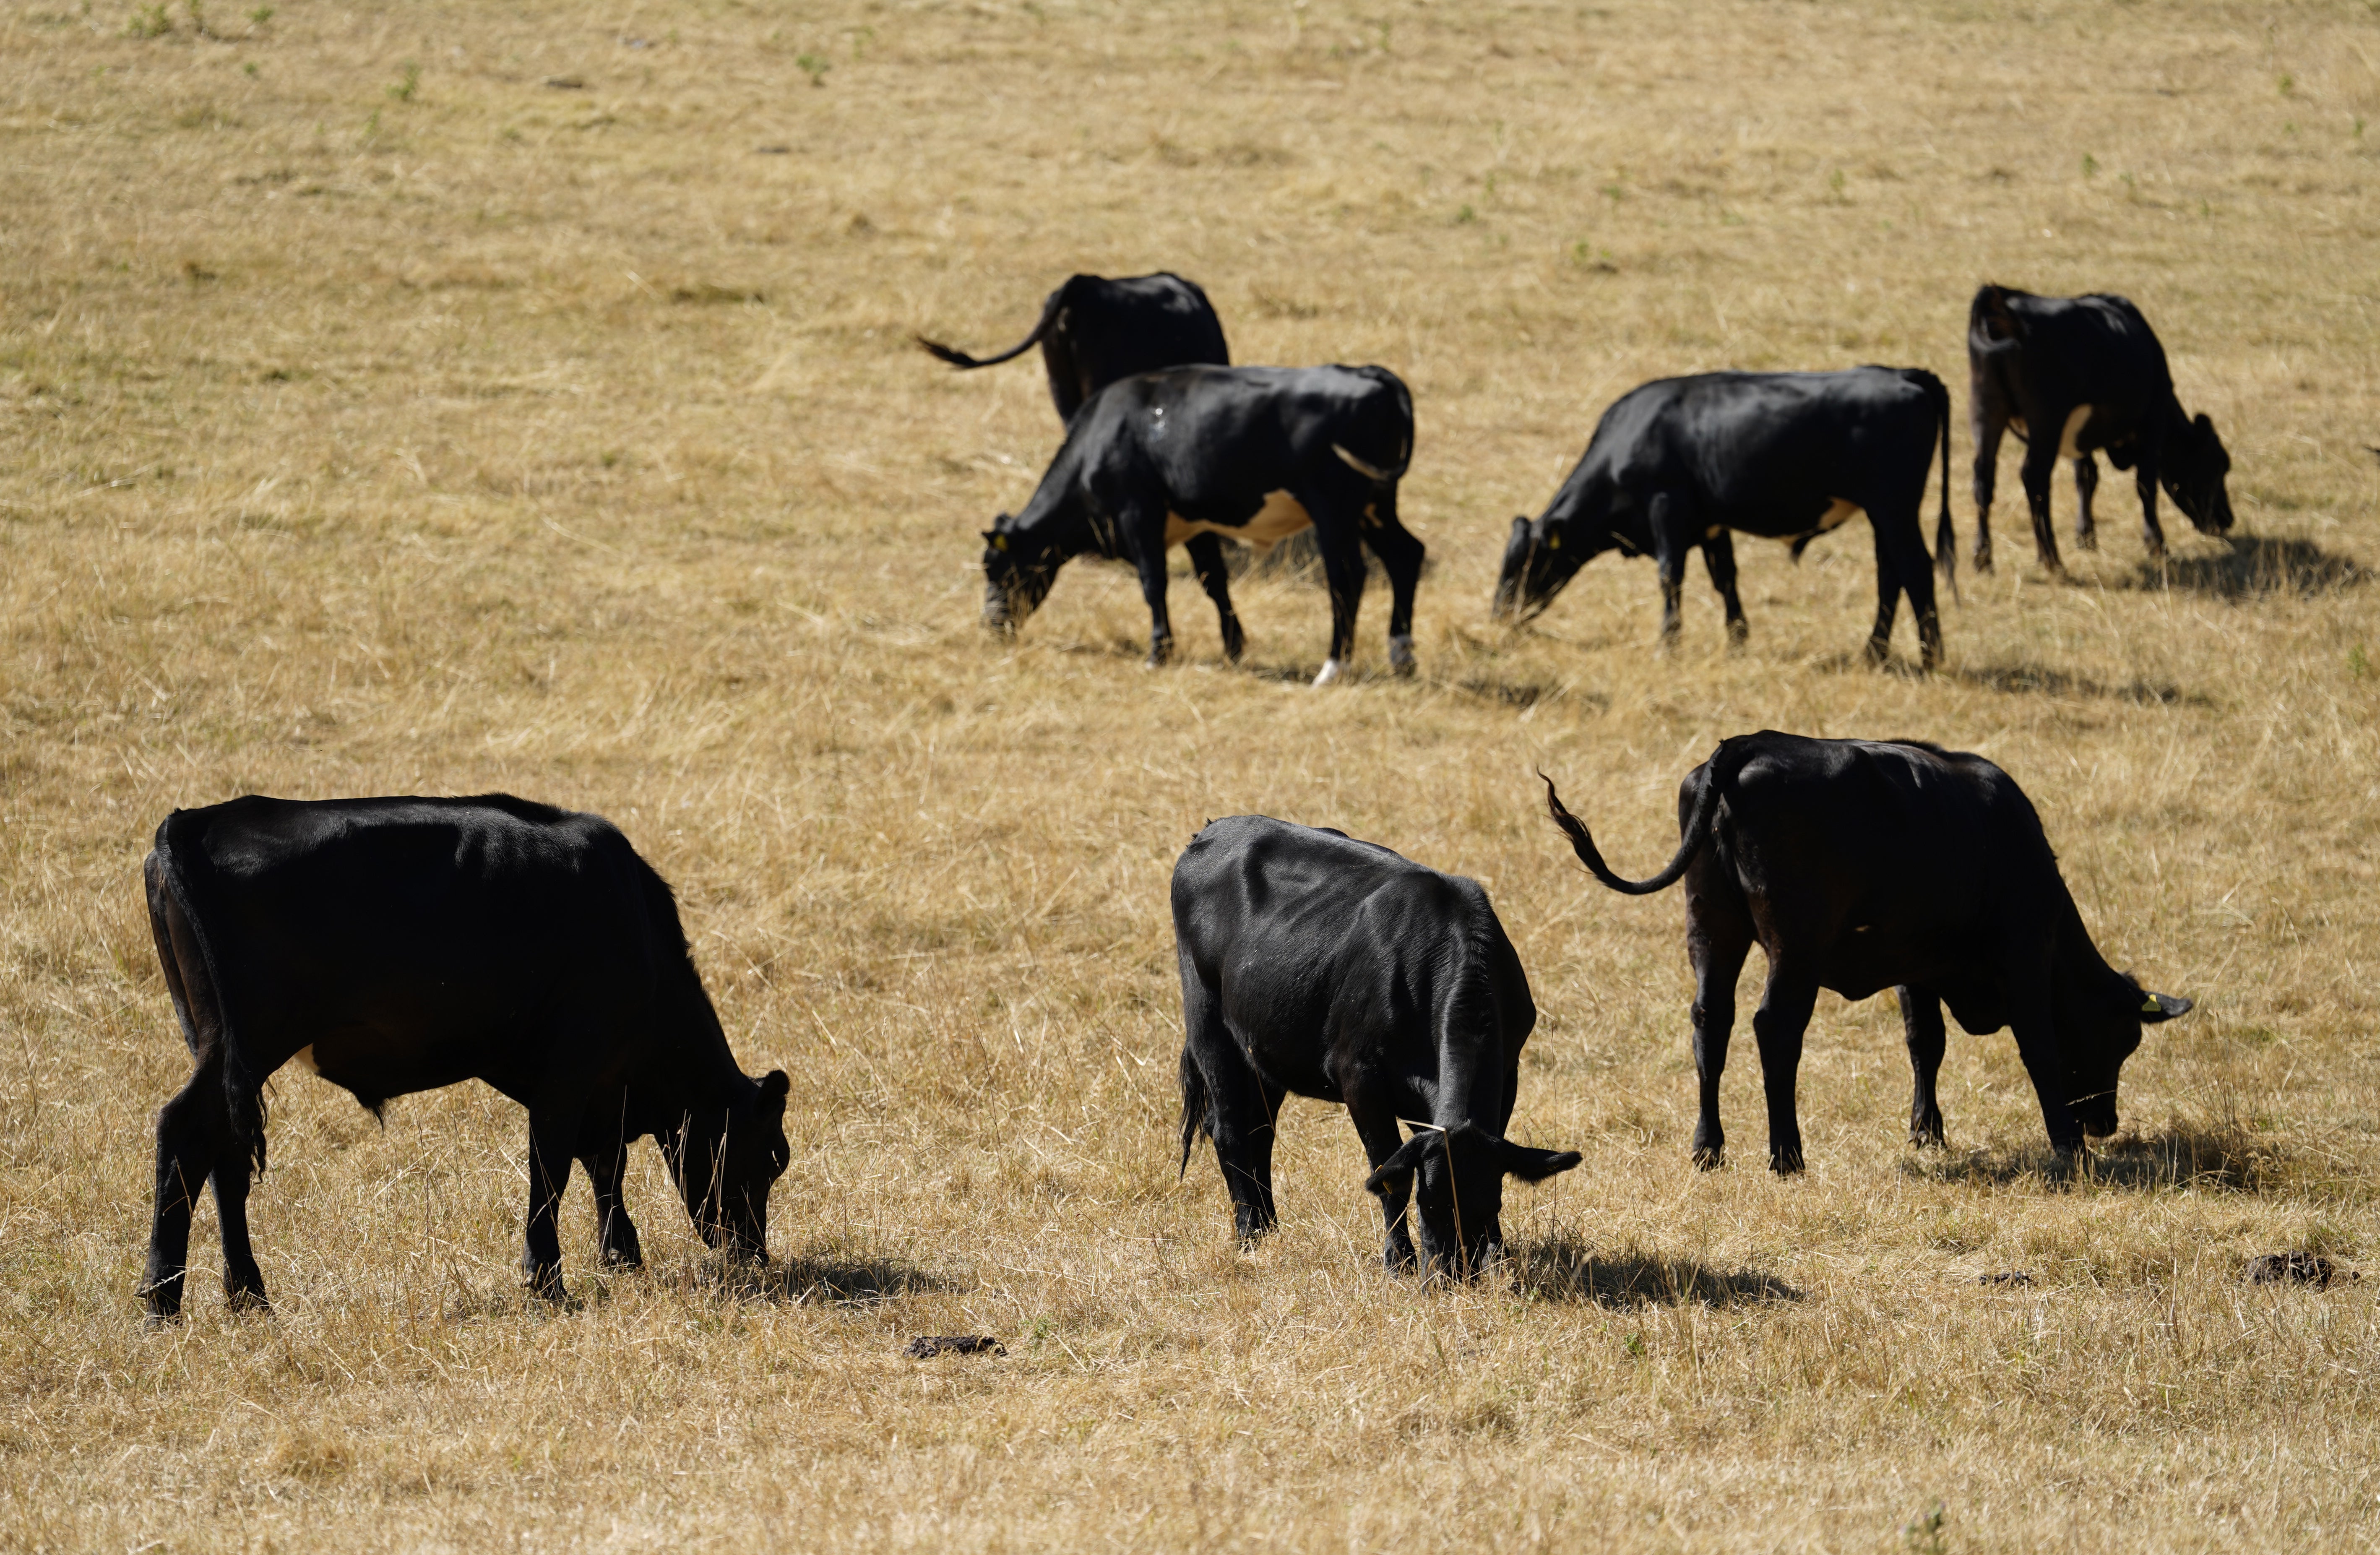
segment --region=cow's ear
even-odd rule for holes
[[[1512,522],[1512,530],[1516,535],[1526,530],[1530,522],[1525,515],[1516,515]]]
[[[770,1071],[760,1081],[759,1102],[761,1109],[782,1115],[790,1088],[789,1077],[782,1069]]]
[[[1433,1128],[1415,1135],[1368,1175],[1365,1184],[1366,1191],[1383,1197],[1393,1188],[1401,1192],[1408,1186],[1413,1174],[1432,1150],[1440,1148],[1441,1134]]]
[[[2195,416],[2192,423],[2195,430],[2204,436],[2212,435],[2214,431],[2210,416],[2206,413],[2202,411]]]
[[[2172,996],[2143,990],[2139,1014],[2143,1025],[2158,1024],[2188,1013],[2194,1007],[2192,1001],[2184,997]]]
[[[1495,1144],[1497,1164],[1503,1172],[1528,1182],[1536,1182],[1581,1165],[1582,1158],[1577,1151],[1550,1151],[1518,1145],[1508,1140],[1497,1140]]]

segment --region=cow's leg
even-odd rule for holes
[[[1280,1087],[1268,1085],[1247,1062],[1221,1017],[1219,995],[1197,976],[1186,954],[1182,959],[1185,1039],[1184,1058],[1206,1090],[1206,1120],[1219,1166],[1233,1205],[1236,1235],[1245,1245],[1273,1231],[1277,1221],[1270,1173],[1276,1119],[1285,1093]]]
[[[2039,428],[2028,443],[2021,471],[2041,566],[2054,576],[2062,576],[2063,568],[2052,524],[2051,488],[2058,452],[2054,431],[2045,438]]]
[[[1134,559],[1151,619],[1150,649],[1146,663],[1148,668],[1160,667],[1170,660],[1172,638],[1167,601],[1168,578],[1163,510],[1145,504],[1129,507],[1117,517],[1118,528]]]
[[[1359,1084],[1343,1087],[1351,1118],[1374,1171],[1386,1162],[1403,1145],[1393,1101],[1378,1095],[1375,1088]],[[1416,1268],[1418,1259],[1407,1225],[1407,1213],[1414,1179],[1402,1176],[1378,1196],[1385,1222],[1384,1265],[1390,1272],[1406,1273]]]
[[[2096,550],[2095,526],[2094,504],[2098,478],[2095,456],[2084,451],[2072,460],[2079,511],[2074,539],[2078,551],[2089,552]]]
[[[2153,562],[2163,560],[2166,550],[2166,542],[2158,516],[2157,466],[2154,456],[2144,451],[2134,471],[2136,484],[2143,510],[2143,538],[2148,558]]]
[[[1913,510],[1903,515],[1888,510],[1870,514],[1877,572],[1878,614],[1865,650],[1869,662],[1880,665],[1887,658],[1900,595],[1907,593],[1916,623],[1921,645],[1921,667],[1929,674],[1938,666],[1942,644],[1935,587],[1935,573],[1925,549],[1919,517]]]
[[[1993,572],[1992,548],[1988,520],[1996,488],[1997,460],[2008,419],[1998,404],[1996,387],[1988,382],[1984,372],[1977,371],[1971,374],[1971,430],[1973,443],[1973,490],[1976,511],[1976,532],[1973,553],[1973,565],[1980,575]]]
[[[1730,647],[1741,647],[1748,638],[1748,625],[1738,592],[1736,562],[1732,551],[1731,531],[1722,528],[1704,541],[1702,551],[1712,583],[1722,601]]]
[[[252,1180],[250,1160],[244,1148],[234,1145],[227,1108],[222,1119],[223,1134],[210,1176],[218,1216],[224,1259],[224,1284],[227,1305],[235,1310],[269,1310],[261,1271],[253,1254],[247,1220],[247,1205]]]
[[[1659,642],[1664,649],[1674,647],[1680,635],[1682,586],[1687,554],[1694,542],[1689,532],[1688,503],[1674,492],[1655,492],[1648,504],[1648,516],[1661,583],[1663,608]]]
[[[1799,1128],[1796,1095],[1798,1069],[1806,1027],[1814,1007],[1818,985],[1816,978],[1797,965],[1791,953],[1781,951],[1773,955],[1761,1005],[1752,1020],[1763,1070],[1763,1083],[1768,1112],[1770,1166],[1778,1174],[1795,1174],[1803,1169],[1803,1150]]]
[[[1331,642],[1329,656],[1314,683],[1318,687],[1339,679],[1352,655],[1365,576],[1363,553],[1354,524],[1343,521],[1334,507],[1328,517],[1317,504],[1319,499],[1309,500],[1301,493],[1298,498],[1314,516],[1317,543],[1322,558],[1332,613]]]
[[[1186,549],[1196,577],[1218,611],[1220,632],[1227,659],[1234,663],[1241,659],[1245,646],[1245,634],[1230,598],[1228,574],[1220,540],[1211,532],[1202,531],[1186,541]]]
[[[570,1175],[573,1155],[583,1120],[583,1099],[563,1087],[549,1087],[533,1096],[529,1106],[528,1201],[525,1230],[523,1266],[525,1282],[533,1294],[558,1303],[567,1298],[560,1271],[558,1209]]]
[[[623,1186],[627,1151],[625,1140],[581,1152],[579,1159],[590,1178],[597,1218],[601,1262],[605,1267],[630,1270],[641,1268],[642,1259],[639,1235],[624,1202]]]
[[[1388,642],[1391,670],[1398,675],[1411,675],[1415,668],[1412,634],[1412,620],[1417,587],[1426,557],[1426,545],[1401,524],[1395,505],[1396,489],[1389,485],[1377,492],[1369,508],[1363,539],[1380,560],[1391,586],[1391,601]]]
[[[179,1316],[186,1277],[188,1236],[193,1209],[200,1184],[212,1172],[216,1143],[212,1114],[225,1112],[220,1063],[202,1062],[185,1087],[161,1109],[158,1118],[152,1237],[140,1290],[151,1321],[170,1320]],[[222,1132],[228,1134],[227,1115]]]
[[[1690,868],[1686,879],[1689,955],[1696,984],[1691,1014],[1693,1051],[1699,1084],[1699,1116],[1693,1138],[1692,1158],[1696,1166],[1709,1171],[1725,1163],[1725,1138],[1719,1108],[1720,1086],[1731,1038],[1736,985],[1754,937],[1754,926],[1731,875],[1706,849]]]
[[[198,1063],[190,1080],[159,1112],[152,1240],[140,1291],[152,1321],[178,1316],[186,1277],[189,1223],[200,1181],[210,1181],[217,1201],[226,1299],[233,1307],[261,1309],[269,1306],[260,1270],[254,1258],[245,1215],[250,1167],[245,1142],[237,1142],[225,1085],[223,1051],[229,1038],[221,1005],[192,929],[161,874],[164,866],[152,857],[145,874],[153,939],[182,1035]]]
[[[1944,1146],[1944,1124],[1937,1092],[1937,1075],[1946,1050],[1946,1032],[1940,998],[1926,990],[1902,984],[1895,990],[1903,1022],[1906,1043],[1912,1068],[1913,1085],[1908,1136],[1912,1146]]]

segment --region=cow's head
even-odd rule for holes
[[[2208,416],[2202,413],[2172,432],[2159,456],[2158,478],[2174,503],[2203,534],[2222,534],[2233,527],[2233,514],[2228,492],[2227,477],[2230,468],[2230,459]]]
[[[992,528],[982,532],[986,544],[982,564],[986,580],[982,618],[985,627],[1005,634],[1014,632],[1047,597],[1063,554],[1014,528],[1010,515],[1001,514]]]
[[[1615,542],[1607,527],[1549,516],[1535,522],[1517,515],[1512,522],[1491,608],[1494,618],[1527,620],[1541,613],[1585,563]]]
[[[790,1081],[783,1070],[772,1070],[746,1096],[725,1110],[690,1112],[678,1130],[662,1139],[664,1156],[691,1219],[707,1244],[737,1257],[766,1263],[767,1206],[772,1185],[786,1168],[791,1155],[783,1124]]]
[[[2069,1069],[2070,1107],[2086,1136],[2104,1138],[2119,1128],[2118,1087],[2121,1066],[2141,1044],[2143,1027],[2172,1019],[2192,1010],[2192,1001],[2145,990],[2133,977],[2109,972],[2077,1010],[2070,1003],[2061,1014],[2061,1029]]]
[[[1421,1251],[1427,1265],[1467,1276],[1500,1256],[1502,1245],[1500,1217],[1505,1175],[1536,1182],[1575,1167],[1582,1159],[1577,1152],[1544,1150],[1520,1146],[1464,1122],[1444,1130],[1432,1128],[1417,1133],[1367,1177],[1366,1189],[1394,1204],[1411,1190],[1418,1210]]]

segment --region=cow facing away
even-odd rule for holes
[[[1937,378],[1923,370],[1870,367],[1830,372],[1726,372],[1654,381],[1633,390],[1606,410],[1577,466],[1539,517],[1513,519],[1491,612],[1500,619],[1540,613],[1583,565],[1606,550],[1653,556],[1660,568],[1663,643],[1675,641],[1687,556],[1699,546],[1734,642],[1747,637],[1730,531],[1792,541],[1795,558],[1811,541],[1864,511],[1875,544],[1879,604],[1866,650],[1870,662],[1884,661],[1900,597],[1905,591],[1915,614],[1925,668],[1934,669],[1941,652],[1934,579],[1922,532],[1923,497],[1938,437],[1944,490],[1936,557],[1948,576],[1952,555],[1949,503],[1949,394]]]
[[[1099,390],[1119,379],[1178,364],[1229,364],[1229,353],[1220,319],[1199,285],[1170,272],[1117,279],[1076,273],[1048,296],[1038,322],[1025,339],[1004,352],[980,358],[920,336],[917,344],[939,359],[964,371],[1008,361],[1038,344],[1041,349],[1053,401],[1062,420],[1068,422]]]
[[[2163,347],[2139,310],[2125,298],[2106,294],[2056,298],[1985,284],[1972,302],[1968,337],[1977,524],[1973,560],[1981,572],[1993,567],[1988,521],[2002,432],[2013,431],[2026,449],[2021,471],[2041,565],[2054,574],[2062,570],[2050,509],[2052,477],[2059,458],[2071,459],[2079,503],[2074,543],[2085,552],[2097,546],[2093,504],[2097,480],[2095,451],[2104,451],[2118,470],[2132,468],[2143,510],[2144,540],[2151,559],[2161,557],[2166,547],[2155,504],[2160,484],[2201,533],[2221,534],[2234,523],[2227,482],[2230,460],[2207,415],[2189,416],[2179,403]]]
[[[1500,1250],[1503,1177],[1536,1182],[1578,1165],[1579,1154],[1524,1148],[1504,1137],[1517,1091],[1519,1057],[1537,1015],[1523,968],[1480,885],[1414,864],[1387,848],[1258,815],[1211,821],[1184,850],[1172,878],[1172,901],[1184,997],[1185,1039],[1181,1060],[1183,1171],[1199,1133],[1211,1138],[1244,1242],[1275,1229],[1271,1163],[1277,1119],[1287,1093],[1344,1104],[1373,1169],[1365,1185],[1382,1202],[1388,1267],[1404,1271],[1416,1262],[1405,1212],[1417,1183],[1422,1253],[1433,1267],[1474,1270]],[[1401,1136],[1399,1120],[1417,1120],[1412,1138]]]
[[[1945,1045],[1944,1007],[1974,1036],[2011,1027],[2054,1148],[2066,1154],[2116,1130],[2119,1073],[2148,1026],[2188,1012],[2191,1001],[2149,992],[2101,958],[2063,881],[2034,807],[2007,773],[1982,758],[1922,743],[1823,740],[1767,732],[1729,738],[1680,785],[1681,846],[1670,865],[1649,881],[1617,877],[1548,781],[1548,810],[1588,870],[1612,890],[1644,895],[1685,881],[1688,949],[1695,978],[1692,1029],[1701,1111],[1692,1147],[1698,1165],[1718,1165],[1725,1147],[1718,1105],[1738,975],[1753,942],[1763,946],[1769,972],[1754,1024],[1768,1112],[1770,1167],[1782,1174],[1803,1168],[1794,1079],[1816,992],[1823,986],[1854,1002],[1896,986],[1914,1079],[1909,1130],[1913,1144],[1943,1142],[1936,1081]]]
[[[556,1211],[575,1157],[591,1176],[604,1262],[632,1268],[642,1261],[638,1233],[620,1196],[628,1144],[655,1136],[690,1217],[708,1244],[764,1262],[768,1194],[789,1160],[783,1122],[789,1081],[781,1070],[754,1081],[738,1068],[691,959],[670,888],[603,820],[498,795],[474,798],[368,798],[308,802],[249,796],[167,817],[143,869],[152,927],[173,1005],[197,1069],[158,1115],[154,1221],[142,1293],[153,1319],[179,1313],[192,1209],[200,1182],[212,1182],[221,1224],[226,1295],[236,1307],[267,1303],[245,1221],[250,1177],[266,1160],[262,1082],[294,1058],[377,1112],[389,1098],[480,1078],[529,1110],[528,1193],[524,1268],[532,1291],[561,1299]]]
[[[1333,614],[1330,653],[1314,684],[1335,681],[1352,653],[1364,579],[1363,548],[1378,556],[1391,581],[1389,657],[1399,674],[1414,668],[1410,622],[1426,549],[1398,520],[1396,490],[1414,449],[1411,395],[1396,375],[1382,367],[1234,368],[1191,366],[1128,377],[1098,393],[1070,425],[1064,442],[1024,510],[984,531],[985,626],[1012,633],[1040,605],[1063,563],[1084,553],[1130,562],[1137,572],[1152,620],[1149,666],[1162,665],[1172,653],[1166,552],[1184,543],[1198,578],[1218,610],[1226,655],[1238,660],[1245,636],[1232,608],[1220,536],[1264,549],[1311,524],[1322,554]]]

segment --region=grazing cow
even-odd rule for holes
[[[917,344],[939,359],[963,370],[990,366],[1014,358],[1037,344],[1040,345],[1053,400],[1062,421],[1071,422],[1081,407],[1099,390],[1121,378],[1179,364],[1229,364],[1230,357],[1220,320],[1200,286],[1170,272],[1114,279],[1076,273],[1048,297],[1038,322],[1024,340],[1004,352],[980,358],[919,336]]]
[[[1692,1014],[1701,1110],[1692,1148],[1698,1164],[1719,1164],[1725,1141],[1718,1107],[1739,970],[1755,940],[1768,959],[1767,985],[1754,1021],[1768,1111],[1770,1167],[1782,1174],[1803,1168],[1794,1084],[1805,1028],[1821,986],[1856,1002],[1896,984],[1915,1080],[1909,1128],[1914,1144],[1943,1141],[1935,1082],[1945,1047],[1944,1004],[1971,1035],[2012,1028],[2053,1145],[2062,1153],[2116,1131],[2118,1074],[2149,1026],[2188,1012],[2191,1001],[2149,992],[2102,960],[2062,880],[2034,808],[2011,778],[1986,759],[1919,742],[1819,740],[1767,732],[1729,738],[1680,785],[1681,848],[1653,879],[1633,882],[1616,876],[1548,781],[1548,810],[1589,870],[1612,890],[1644,895],[1685,880],[1689,954],[1697,983]]]
[[[1650,382],[1622,396],[1603,415],[1580,462],[1538,519],[1513,519],[1493,605],[1497,618],[1538,614],[1585,563],[1607,549],[1653,556],[1659,565],[1663,595],[1662,640],[1674,641],[1688,553],[1698,546],[1724,606],[1730,639],[1741,643],[1749,632],[1738,593],[1730,530],[1792,541],[1795,558],[1810,541],[1864,511],[1869,517],[1876,550],[1879,606],[1866,652],[1877,663],[1886,656],[1900,596],[1905,590],[1914,610],[1926,669],[1939,661],[1940,633],[1921,523],[1923,497],[1937,436],[1942,449],[1944,492],[1936,557],[1949,573],[1949,395],[1938,379],[1923,370],[1869,367],[1823,373],[1715,373]]]
[[[1412,673],[1411,617],[1426,547],[1398,521],[1397,487],[1414,450],[1411,395],[1395,374],[1380,367],[1247,368],[1189,366],[1136,375],[1101,390],[1071,423],[1063,443],[1024,510],[984,531],[985,626],[1011,633],[1045,600],[1060,565],[1084,553],[1134,563],[1152,617],[1150,667],[1169,659],[1172,638],[1166,603],[1168,547],[1184,542],[1200,581],[1219,611],[1226,654],[1237,661],[1245,640],[1231,602],[1219,535],[1262,550],[1311,524],[1321,550],[1332,608],[1332,644],[1315,686],[1336,680],[1351,653],[1365,574],[1362,547],[1379,556],[1391,583],[1389,653],[1397,674]]]
[[[1981,572],[1993,567],[1988,519],[2002,431],[2012,430],[2027,448],[2021,470],[2040,562],[2052,574],[2062,571],[2050,511],[2051,477],[2059,457],[2072,460],[2080,510],[2074,540],[2079,550],[2096,549],[2093,504],[2098,476],[2093,451],[2104,450],[2117,469],[2134,469],[2149,555],[2160,558],[2166,546],[2155,506],[2159,483],[2201,533],[2221,534],[2234,523],[2226,480],[2231,462],[2207,415],[2189,417],[2179,402],[2162,346],[2137,308],[2125,298],[2106,294],[2055,298],[1985,284],[1972,301],[1968,338],[1977,522],[1973,561]]]
[[[1286,1093],[1345,1104],[1373,1168],[1365,1186],[1382,1200],[1390,1269],[1409,1270],[1416,1258],[1404,1217],[1418,1175],[1422,1249],[1431,1263],[1466,1271],[1492,1259],[1502,1245],[1500,1218],[1504,1175],[1535,1182],[1578,1165],[1580,1155],[1520,1147],[1504,1136],[1516,1096],[1519,1057],[1537,1016],[1524,970],[1480,885],[1418,866],[1384,847],[1257,815],[1211,821],[1184,850],[1172,880],[1186,1036],[1181,1060],[1183,1172],[1200,1132],[1211,1138],[1244,1242],[1269,1233],[1277,1223],[1270,1172],[1276,1121]],[[1421,1120],[1410,1140],[1400,1136],[1399,1120]]]
[[[532,1291],[561,1300],[556,1209],[576,1157],[592,1178],[604,1262],[638,1265],[639,1239],[620,1197],[627,1145],[654,1135],[693,1221],[709,1244],[764,1262],[767,1196],[789,1159],[782,1124],[789,1085],[782,1070],[756,1081],[740,1072],[692,962],[669,886],[604,820],[498,795],[471,798],[368,798],[304,802],[252,796],[168,816],[143,869],[152,928],[176,1015],[197,1070],[158,1115],[154,1222],[142,1293],[153,1320],[179,1313],[192,1209],[200,1182],[211,1180],[221,1223],[226,1295],[236,1307],[267,1305],[245,1221],[250,1173],[265,1165],[263,1081],[293,1058],[378,1112],[388,1099],[479,1077],[529,1110],[528,1195],[524,1267]]]

